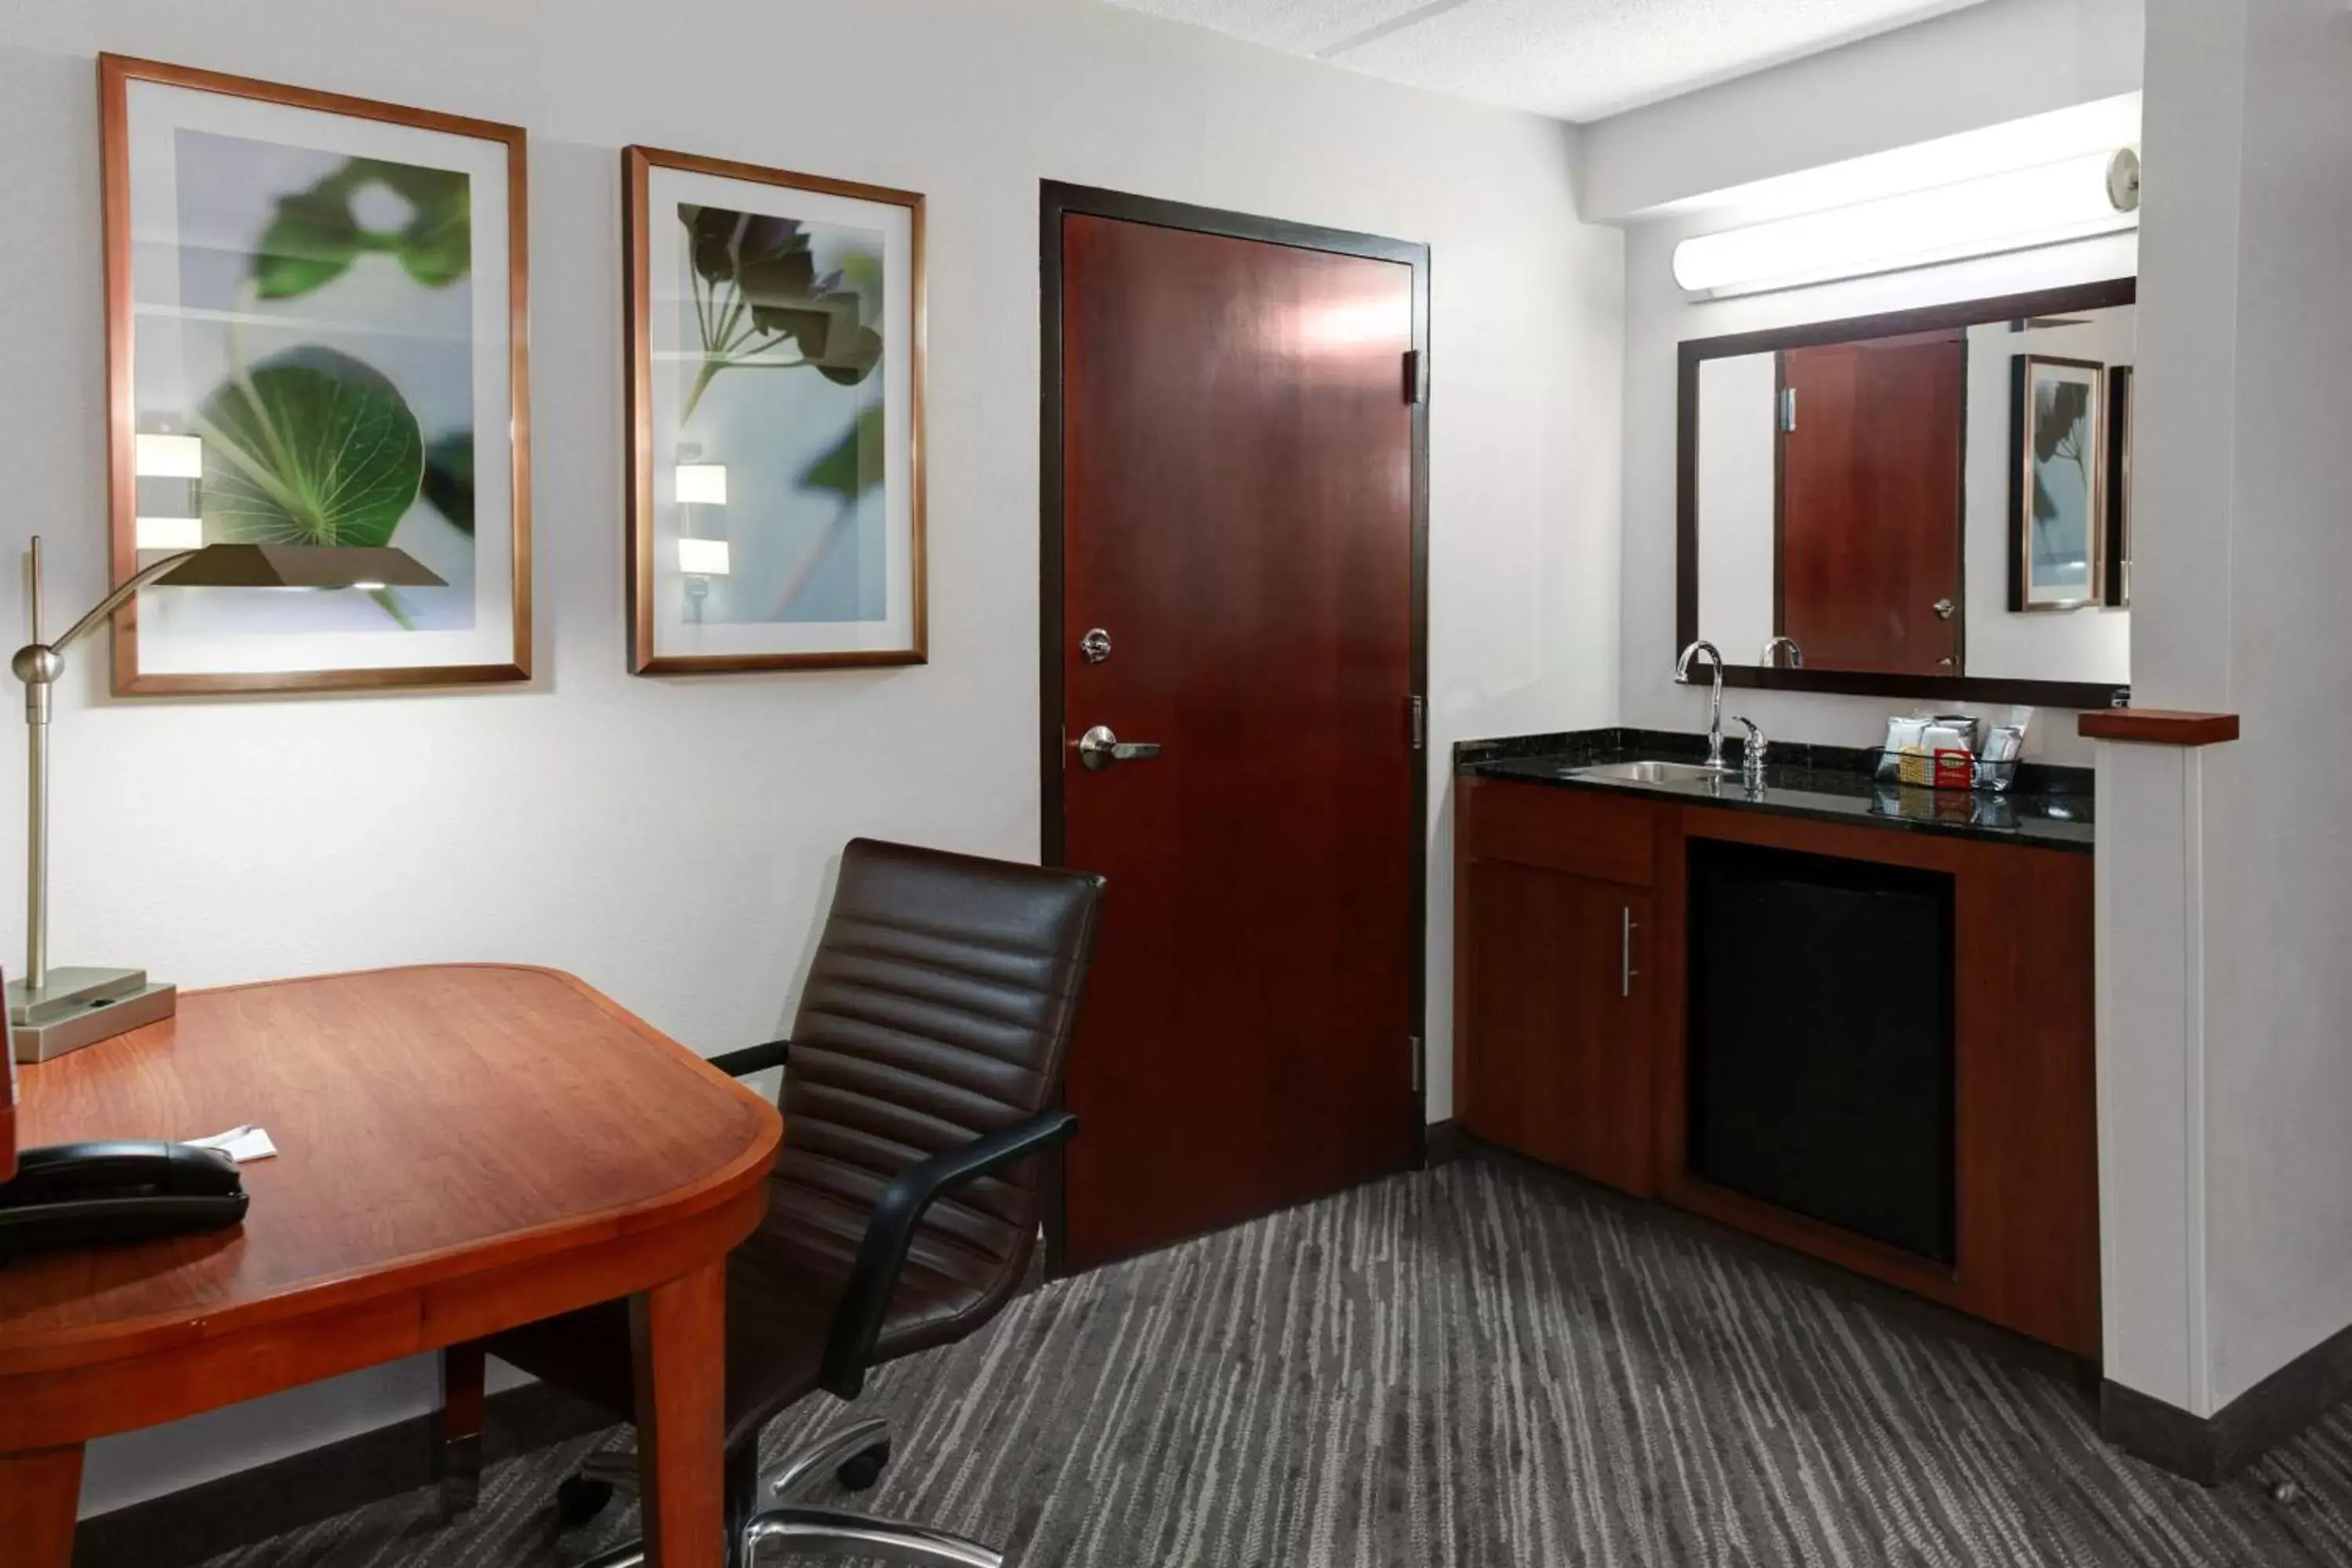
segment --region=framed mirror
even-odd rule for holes
[[[1723,650],[1727,685],[2080,708],[2111,706],[2128,693],[2132,370],[2136,356],[2136,279],[1682,342],[1679,372],[1677,649],[1703,637]]]

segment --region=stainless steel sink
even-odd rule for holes
[[[1731,776],[1699,764],[1652,760],[1638,760],[1566,769],[1566,776],[1652,784],[1703,782]]]

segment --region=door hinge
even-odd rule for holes
[[[1411,750],[1421,752],[1426,744],[1426,718],[1424,698],[1416,694],[1409,700],[1408,729]]]
[[[1418,1094],[1425,1089],[1425,1058],[1423,1036],[1411,1036],[1408,1039],[1411,1064],[1412,1089]]]
[[[1409,405],[1418,405],[1423,400],[1421,350],[1406,350],[1403,355],[1403,377],[1404,401]]]
[[[1780,425],[1782,432],[1792,433],[1797,430],[1798,390],[1793,387],[1783,388],[1780,396]]]

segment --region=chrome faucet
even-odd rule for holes
[[[1801,670],[1804,667],[1802,651],[1796,640],[1784,635],[1771,637],[1763,647],[1759,662],[1767,669],[1776,668],[1778,652],[1785,647],[1789,654],[1789,668]]]
[[[1724,661],[1719,650],[1710,642],[1701,639],[1693,642],[1681,652],[1676,664],[1675,679],[1678,683],[1689,684],[1689,666],[1696,656],[1704,653],[1709,659],[1713,676],[1706,767],[1717,773],[1729,772],[1722,757],[1722,704]]]
[[[1743,725],[1748,732],[1744,742],[1741,772],[1743,786],[1748,794],[1760,795],[1765,790],[1769,742],[1760,727],[1746,716],[1734,715],[1734,721]]]

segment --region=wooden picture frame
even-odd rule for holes
[[[437,573],[444,586],[255,598],[281,591],[149,589],[114,617],[113,691],[124,695],[436,686],[528,679],[532,659],[526,133],[519,127],[110,54],[99,58],[106,301],[110,572],[118,584],[140,570],[144,515],[150,558],[199,542],[397,544]],[[146,505],[160,476],[181,489],[163,516]],[[302,419],[312,445],[275,439]]]
[[[2096,606],[2103,601],[2106,513],[2105,365],[2100,362],[2021,353],[2012,357],[2010,464],[2011,481],[2009,609],[2013,613],[2061,612]],[[2079,584],[2063,554],[2077,524],[2066,521],[2079,484],[2082,557]],[[2037,549],[2037,542],[2054,536],[2061,554]],[[2052,408],[2042,407],[2043,389],[2053,391]],[[2079,400],[2057,395],[2079,390]]]
[[[652,675],[919,665],[927,662],[924,445],[925,198],[921,194],[637,145],[623,150],[628,423],[625,581],[631,672]]]

